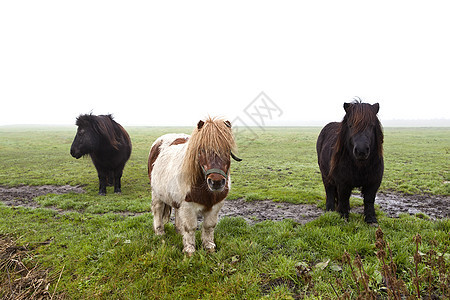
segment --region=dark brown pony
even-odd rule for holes
[[[318,157],[318,161],[326,194],[326,210],[332,211],[336,210],[344,217],[348,219],[350,207],[349,200],[353,188],[359,187],[364,198],[364,214],[366,223],[377,223],[374,207],[376,193],[381,183],[384,169],[383,156],[383,133],[381,124],[377,116],[379,109],[378,103],[372,105],[358,101],[350,103],[343,103],[346,114],[341,123],[333,122],[326,125],[319,134],[316,146]]]
[[[76,121],[78,129],[70,150],[71,155],[77,159],[85,155],[90,155],[98,173],[99,183],[99,195],[106,195],[106,188],[107,184],[114,184],[114,193],[121,193],[121,179],[124,167],[131,154],[131,143],[129,135],[121,125],[114,121],[111,115],[99,115],[85,114],[78,117]]]

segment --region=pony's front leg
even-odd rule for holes
[[[158,195],[157,194],[152,192],[152,199],[151,208],[153,215],[153,224],[154,230],[156,235],[162,235],[164,234],[164,230],[163,215],[165,203],[159,199]]]
[[[351,195],[352,188],[350,188],[346,186],[339,186],[338,189],[338,206],[337,210],[340,214],[343,217],[347,220],[349,219],[349,215],[350,207],[349,199]]]
[[[184,201],[178,210],[177,208],[176,217],[177,229],[179,230],[182,236],[183,240],[183,252],[190,256],[195,252],[195,232],[197,228],[197,215],[195,210],[190,203]]]
[[[373,187],[369,188],[363,188],[361,192],[362,192],[364,199],[364,210],[365,222],[369,224],[374,224],[376,227],[377,221],[374,205],[376,194],[378,187],[375,188]]]
[[[224,204],[224,201],[222,201],[215,205],[214,205],[210,211],[204,213],[204,219],[202,227],[202,244],[205,250],[209,252],[215,252],[216,245],[214,242],[214,231],[217,224],[218,218],[218,214],[220,210]]]
[[[324,183],[325,187],[326,195],[326,211],[335,211],[336,207],[336,198],[337,194],[336,187],[335,185],[327,184]]]

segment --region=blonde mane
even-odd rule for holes
[[[222,119],[209,117],[200,128],[196,127],[193,131],[188,141],[186,152],[182,167],[182,173],[186,175],[186,179],[191,186],[195,184],[201,173],[200,166],[198,160],[199,151],[205,151],[207,155],[215,154],[224,160],[230,159],[231,151],[236,151],[236,146],[232,131],[231,126],[227,125],[226,121]]]

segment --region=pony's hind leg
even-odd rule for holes
[[[154,230],[156,235],[163,235],[164,233],[164,224],[163,220],[164,210],[166,204],[158,198],[155,194],[156,193],[152,193],[152,202],[151,207],[153,215],[153,224]]]
[[[114,171],[110,171],[109,173],[108,171],[107,180],[107,185],[108,187],[113,186],[114,186],[114,179],[115,181]]]
[[[172,210],[172,207],[169,205],[164,203],[162,218],[163,225],[169,222]]]
[[[174,209],[175,223],[175,228],[177,232],[181,234],[182,230],[182,224],[181,219],[179,215],[179,209]]]
[[[123,168],[121,169],[116,169],[113,174],[114,174],[114,193],[121,193],[121,179],[123,172]]]

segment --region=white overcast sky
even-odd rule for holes
[[[0,1],[0,125],[15,124],[74,124],[77,114],[92,112],[96,114],[112,113],[122,125],[192,125],[206,115],[220,115],[231,120],[245,117],[245,109],[262,91],[283,111],[266,124],[312,124],[318,121],[340,121],[344,113],[342,105],[357,96],[369,103],[380,102],[380,119],[450,119],[450,13],[448,1],[172,1]]]

